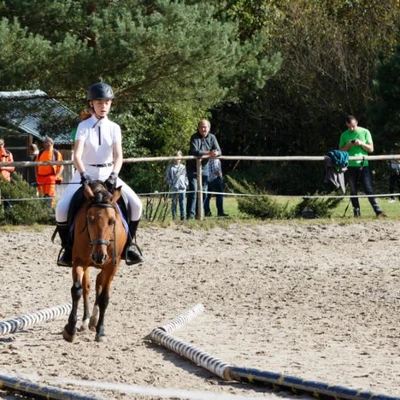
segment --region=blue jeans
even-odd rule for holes
[[[358,195],[358,181],[361,180],[365,194],[369,195],[373,195],[372,180],[370,170],[368,166],[364,166],[363,168],[357,167],[348,167],[348,170],[346,172],[346,177],[350,187],[350,195]],[[375,213],[378,214],[382,211],[375,197],[367,197]],[[351,198],[351,202],[354,209],[360,209],[359,201],[358,197],[353,197],[355,198]]]
[[[177,214],[177,205],[179,202],[179,207],[181,219],[185,218],[185,203],[184,205],[185,199],[185,192],[181,192],[179,193],[175,193],[171,195],[171,207],[172,217],[175,218]]]
[[[208,190],[211,192],[223,193],[223,179],[222,177],[218,177],[208,183]],[[223,205],[223,195],[221,194],[217,194],[216,197],[216,203],[217,211],[220,216],[224,214]],[[204,202],[204,210],[206,214],[211,212],[210,209],[210,202],[212,195],[208,193],[207,194],[207,195]]]
[[[197,172],[188,170],[187,173],[189,183],[187,197],[187,218],[189,219],[195,217],[197,213],[196,211],[197,199]],[[203,195],[205,196],[208,189],[208,175],[202,174],[202,185]]]

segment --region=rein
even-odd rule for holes
[[[90,247],[101,245],[109,246],[112,241],[114,242],[113,251],[113,265],[117,265],[116,243],[116,233],[115,224],[114,222],[113,231],[113,239],[111,240],[107,240],[102,238],[94,239],[96,240],[91,240],[91,239],[88,226],[88,217],[86,217],[86,231],[89,239],[89,243]],[[117,209],[114,204],[110,203],[93,203],[88,206],[87,209],[88,210],[91,208],[112,208],[116,211],[118,210]]]

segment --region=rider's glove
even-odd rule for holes
[[[80,173],[81,179],[81,183],[82,185],[86,184],[90,184],[92,181],[92,180],[89,174],[84,171]]]
[[[118,175],[116,172],[112,172],[105,182],[105,185],[110,193],[112,194],[114,191],[116,187]]]

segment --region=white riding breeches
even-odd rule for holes
[[[57,222],[61,223],[67,221],[70,203],[74,194],[80,187],[80,180],[81,182],[80,172],[76,171],[70,183],[62,194],[61,198],[57,204],[55,214]],[[125,182],[118,178],[116,187],[122,186],[122,190],[127,199],[130,210],[130,221],[137,221],[140,219],[142,212],[142,204],[140,199],[136,194]],[[85,165],[85,169],[92,179],[104,181],[109,177],[112,171],[112,166],[108,167],[96,167]]]

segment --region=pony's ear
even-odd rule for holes
[[[122,188],[122,186],[121,186],[117,188],[116,187],[113,193],[112,200],[113,203],[116,203],[121,196]]]
[[[91,189],[89,184],[85,183],[84,185],[83,183],[83,191],[84,195],[87,200],[90,200],[94,198],[94,195],[92,189]]]

